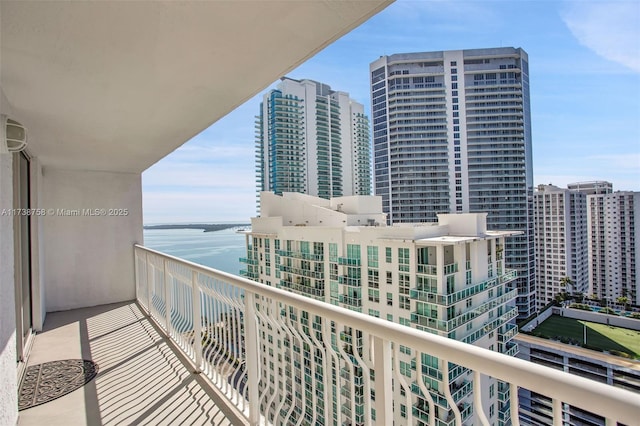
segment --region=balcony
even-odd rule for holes
[[[449,294],[443,294],[435,292],[426,291],[419,289],[411,289],[410,294],[412,298],[425,302],[434,303],[445,306],[449,306],[475,295],[495,287],[509,282],[516,278],[517,274],[517,270],[507,270],[504,274],[496,278],[492,278],[474,285]]]
[[[340,422],[370,421],[363,414],[375,409],[378,423],[390,424],[392,417],[391,379],[406,386],[407,382],[393,361],[399,358],[399,345],[429,354],[469,370],[473,379],[452,391],[449,416],[438,424],[454,425],[474,416],[472,424],[479,424],[486,416],[480,407],[456,404],[484,374],[506,382],[498,391],[510,391],[510,412],[518,410],[517,386],[548,396],[553,400],[553,415],[559,425],[562,402],[593,410],[611,421],[634,424],[640,404],[637,394],[494,352],[345,309],[198,265],[135,245],[135,277],[137,301],[49,314],[46,329],[36,337],[30,364],[36,364],[50,359],[85,358],[97,362],[100,368],[98,377],[83,388],[57,400],[22,412],[20,425],[38,424],[54,415],[70,424],[118,423],[265,424],[265,420],[253,401],[262,400],[287,380],[283,374],[271,381],[259,375],[263,357],[270,356],[257,348],[272,344],[263,339],[261,331],[268,325],[292,342],[278,350],[293,358],[301,357],[300,368],[315,369],[337,359],[336,389],[350,389],[353,370],[363,368],[356,385],[375,391],[376,398],[359,399],[355,414],[350,400],[339,401],[344,410]],[[363,352],[351,354],[322,343],[316,334],[304,332],[313,319],[324,337],[345,326],[362,331]],[[325,401],[332,401],[331,372],[325,372],[325,376],[293,383],[294,391],[303,393],[305,383],[313,393],[323,390],[325,398],[311,402],[313,412],[318,412]],[[292,403],[283,397],[272,405],[276,413],[288,413]],[[408,410],[407,416],[425,417],[427,413]],[[376,381],[371,380],[368,368],[374,368]],[[418,388],[426,390],[425,383],[418,379]],[[305,351],[316,354],[307,358]]]
[[[29,361],[32,365],[63,359],[89,359],[98,364],[99,371],[95,379],[80,389],[47,403],[20,412],[19,426],[51,424],[85,425],[100,424],[204,424],[229,425],[246,423],[242,416],[206,383],[201,375],[192,374],[193,368],[135,301],[48,314],[45,328],[35,340]]]

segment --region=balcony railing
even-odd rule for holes
[[[425,353],[469,369],[468,377],[473,383],[474,401],[482,401],[480,379],[483,374],[509,383],[511,413],[518,411],[518,386],[552,398],[554,424],[562,424],[562,402],[593,411],[606,418],[608,424],[635,424],[640,407],[640,397],[628,391],[395,323],[356,312],[199,265],[136,245],[134,249],[137,299],[172,342],[228,401],[229,405],[237,407],[251,425],[265,424],[270,415],[274,424],[298,416],[297,412],[315,413],[310,421],[314,425],[321,419],[331,423],[334,415],[339,424],[360,420],[369,425],[374,422],[368,414],[353,420],[341,411],[333,413],[331,402],[335,398],[348,407],[347,413],[376,413],[376,424],[393,424],[392,380],[406,391],[406,400],[395,402],[412,408],[411,381],[402,375],[399,363],[401,345],[411,349],[413,353]],[[453,424],[461,424],[464,417],[474,415],[473,424],[489,424],[479,402],[459,409],[450,392],[445,391],[447,401],[452,408]],[[346,354],[344,347],[329,344],[337,332],[345,327],[362,331],[363,349]],[[364,398],[364,406],[340,396],[340,388],[362,382],[365,396],[375,391],[376,399]],[[303,357],[299,372],[287,391],[286,377],[294,366],[284,360]],[[427,385],[420,374],[414,380],[426,396],[431,413],[435,412],[433,401],[429,402]],[[312,394],[314,398],[302,398],[302,407],[296,407],[293,396]],[[413,410],[407,410],[407,424],[414,424]],[[423,369],[417,356],[417,372]],[[511,418],[512,424],[519,425],[518,418]],[[274,361],[274,372],[266,368]],[[288,374],[277,374],[280,367]],[[450,373],[445,367],[444,378]]]

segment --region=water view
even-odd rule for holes
[[[235,227],[213,232],[205,232],[195,229],[144,229],[144,246],[196,263],[230,273],[238,275],[243,266],[238,259],[246,255],[245,240],[244,234],[237,233]]]

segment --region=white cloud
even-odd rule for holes
[[[562,17],[565,23],[579,42],[599,55],[607,59],[621,64],[635,71],[640,72],[640,3],[633,1],[597,2],[573,1],[566,3],[566,9]]]

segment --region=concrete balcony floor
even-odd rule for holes
[[[90,359],[99,365],[99,371],[96,378],[81,388],[50,402],[21,411],[18,424],[22,426],[39,425],[174,425],[178,424],[201,425],[228,425],[245,423],[237,414],[217,396],[200,375],[192,374],[193,370],[158,331],[134,301],[47,314],[44,330],[36,335],[28,365],[34,365],[50,361],[66,359]]]

